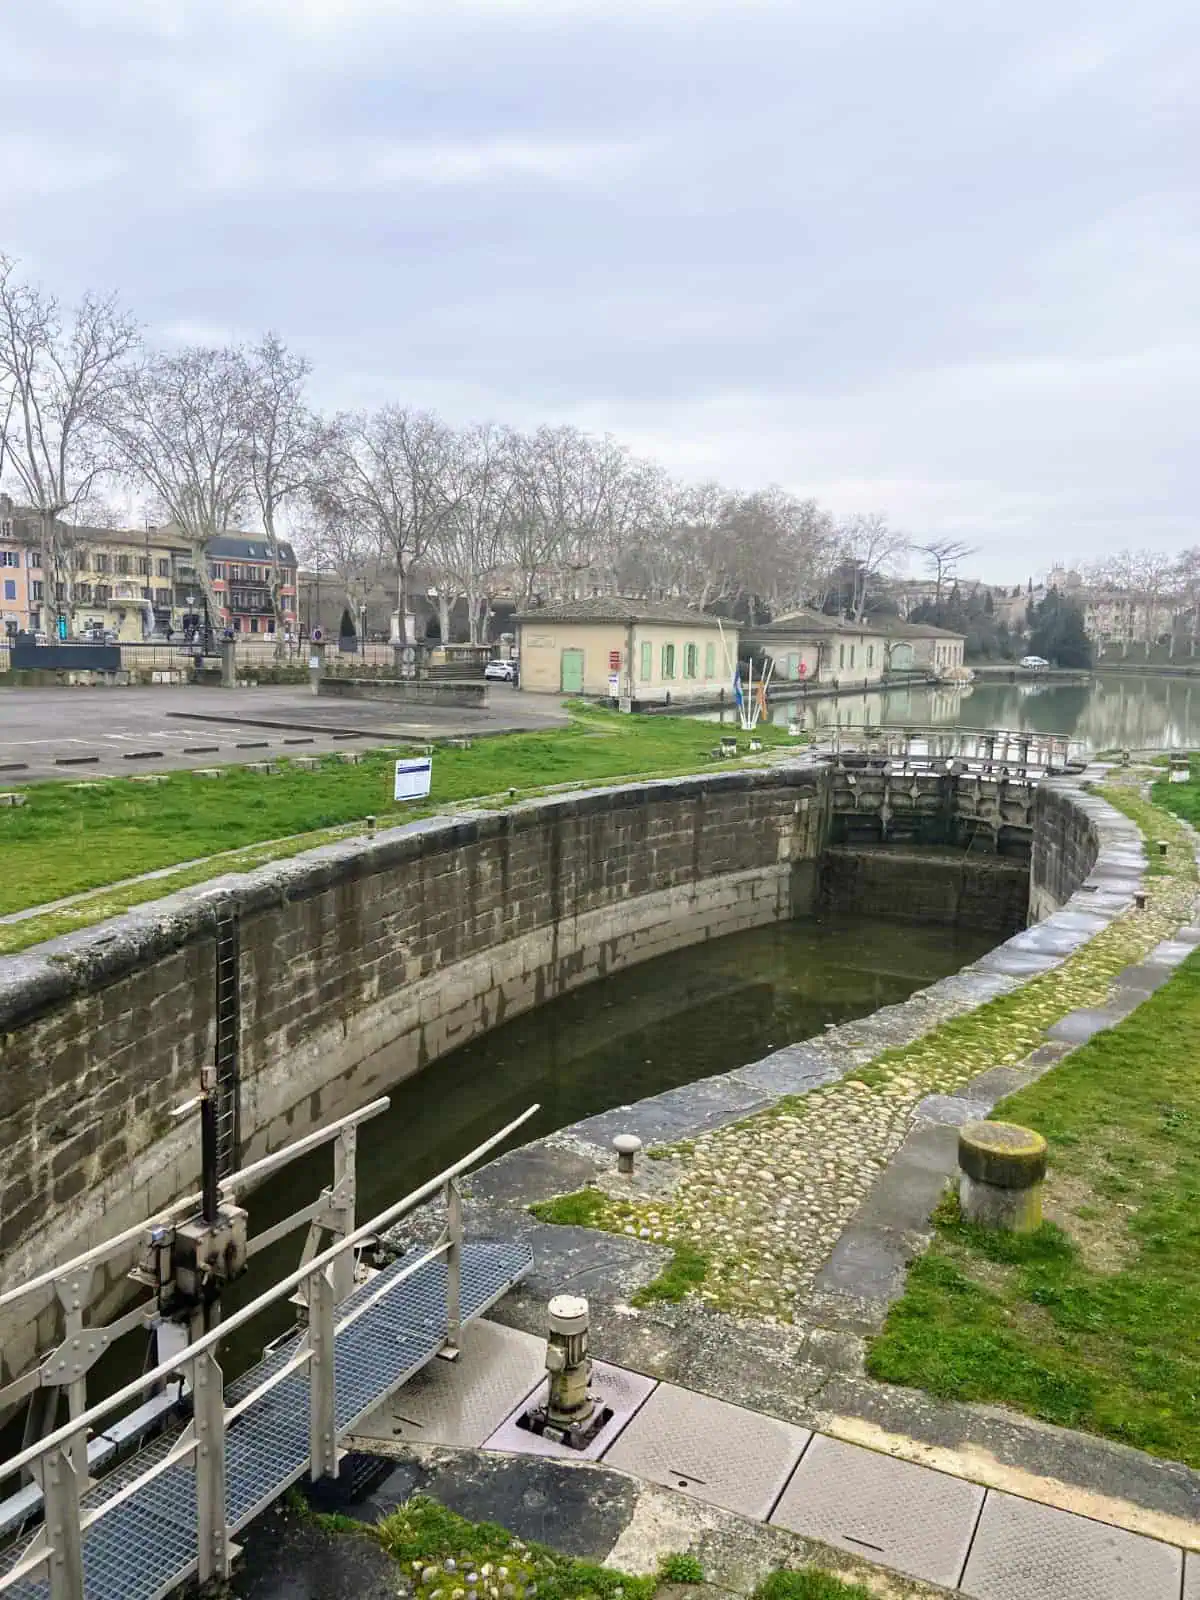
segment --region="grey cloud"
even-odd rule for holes
[[[1012,582],[1060,554],[1081,560],[1105,546],[1200,542],[1192,429],[1197,397],[1200,230],[1194,172],[1200,25],[1183,0],[1060,6],[927,3],[677,3],[285,1],[73,0],[16,18],[0,78],[0,157],[15,175],[6,198],[5,246],[63,291],[115,285],[161,337],[195,328],[244,336],[271,325],[315,358],[320,397],[338,406],[398,396],[462,417],[573,421],[614,431],[679,469],[748,484],[770,478],[827,497],[836,510],[882,507],[916,533],[965,531],[989,571]]]

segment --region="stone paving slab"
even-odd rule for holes
[[[1171,968],[1179,966],[1194,952],[1195,945],[1190,941],[1178,937],[1162,942],[1153,948],[1146,958],[1149,962],[1166,965]]]
[[[1200,1600],[1200,1557],[1192,1553],[1188,1553],[1185,1558],[1185,1573],[1181,1600]]]
[[[355,1430],[356,1437],[462,1447],[479,1447],[545,1377],[545,1341],[491,1321],[477,1320],[462,1330],[458,1362],[436,1360],[428,1364],[384,1405]]]
[[[818,1435],[806,1452],[770,1519],[772,1523],[823,1541],[916,1578],[952,1587],[959,1581],[986,1492],[977,1485],[916,1465]]]
[[[605,1464],[758,1520],[765,1521],[812,1436],[809,1430],[663,1382],[605,1456]]]
[[[1101,1008],[1081,1008],[1065,1015],[1046,1030],[1048,1038],[1074,1044],[1080,1044],[1089,1040],[1097,1034],[1113,1027],[1122,1020],[1128,1011],[1112,1006]]]
[[[616,1440],[655,1389],[657,1380],[601,1362],[594,1362],[590,1388],[600,1402],[612,1410],[613,1417],[585,1449],[576,1450],[518,1426],[518,1419],[531,1405],[543,1399],[547,1380],[543,1380],[540,1391],[521,1398],[510,1413],[484,1441],[484,1449],[578,1461],[598,1459]],[[538,1341],[544,1353],[544,1341]]]
[[[576,1138],[609,1149],[615,1135],[628,1131],[637,1134],[645,1143],[668,1142],[717,1128],[748,1116],[771,1105],[775,1096],[747,1082],[736,1082],[730,1073],[675,1088],[633,1105],[620,1106],[574,1124],[569,1131]]]
[[[1177,1600],[1181,1587],[1182,1551],[1148,1538],[993,1490],[988,1494],[960,1587],[975,1600]]]

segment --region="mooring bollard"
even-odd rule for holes
[[[633,1176],[635,1157],[642,1147],[642,1140],[634,1134],[619,1134],[611,1141],[618,1155],[618,1172],[626,1176]]]
[[[960,1204],[964,1219],[988,1228],[1025,1234],[1036,1230],[1042,1222],[1042,1189],[1047,1163],[1047,1143],[1036,1131],[1004,1122],[977,1121],[966,1124],[959,1130]]]

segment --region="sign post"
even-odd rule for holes
[[[395,762],[394,783],[394,798],[396,802],[429,797],[431,783],[432,757],[402,758]]]

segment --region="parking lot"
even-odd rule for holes
[[[523,693],[504,683],[493,683],[486,710],[464,710],[417,706],[407,709],[387,702],[323,702],[304,688],[200,688],[196,687],[0,689],[0,787],[48,779],[115,775],[252,761],[291,754],[313,754],[349,748],[369,748],[391,742],[541,729],[565,723],[566,717],[557,698]]]

